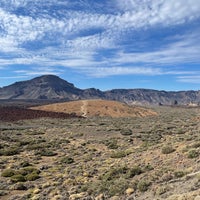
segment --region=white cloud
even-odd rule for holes
[[[123,12],[122,19],[131,26],[140,26],[138,27],[150,25],[161,24],[164,26],[179,24],[186,22],[184,21],[189,21],[200,17],[200,1],[198,0],[184,0],[184,2],[181,0],[166,0],[168,1],[162,0],[140,0],[142,1],[134,0],[126,0],[122,1],[120,0],[116,0],[118,8]],[[115,2],[115,0],[112,1]]]
[[[177,38],[176,41],[171,41],[164,46],[164,45],[160,48],[156,50],[152,51],[151,50],[147,52],[129,53],[121,51],[118,52],[118,56],[114,59],[112,60],[118,63],[133,63],[131,64],[138,63],[143,63],[155,65],[163,65],[172,64],[174,65],[186,63],[199,63],[200,61],[199,53],[200,51],[200,45],[198,41],[200,40],[199,31],[195,31],[197,32],[192,34],[190,33],[187,34]]]
[[[71,1],[47,0],[43,1],[39,0],[31,1],[33,0],[2,0],[0,3],[0,53],[9,53],[9,57],[1,55],[0,66],[14,65],[16,64],[45,66],[50,68],[60,66],[77,70],[88,75],[96,77],[130,74],[155,75],[164,74],[163,70],[166,65],[177,65],[185,63],[199,63],[200,42],[199,29],[192,33],[188,33],[177,38],[169,39],[168,44],[162,45],[154,50],[131,52],[127,52],[124,46],[120,45],[120,41],[129,36],[128,31],[134,36],[134,31],[148,29],[159,25],[160,28],[173,26],[194,20],[200,17],[200,0],[175,0],[140,0],[112,0],[113,11],[109,13],[109,8],[105,13],[95,12],[95,9],[91,9],[87,1]],[[54,5],[62,4],[69,7],[75,4],[85,3],[82,7],[88,9],[78,11],[72,10],[63,11],[62,9],[53,11],[49,9]],[[100,55],[97,51],[106,49],[115,51],[110,55],[98,57]],[[28,71],[20,71],[24,74],[31,73],[41,74],[45,72],[50,73],[56,73],[57,72],[45,69],[38,72]],[[18,15],[14,11],[22,7],[27,8],[27,15]],[[39,50],[29,49],[24,45],[31,42],[40,46]],[[135,47],[132,40],[128,46]],[[138,67],[141,63],[144,67]],[[86,36],[81,33],[87,32]],[[97,31],[92,32],[93,28]],[[59,13],[61,17],[56,16]]]
[[[90,76],[95,77],[104,77],[118,75],[145,75],[149,76],[156,75],[161,75],[162,73],[160,69],[159,68],[145,67],[112,67],[108,68],[104,67],[96,67],[95,70],[92,68],[86,70],[86,71]]]
[[[200,75],[194,75],[190,76],[179,76],[177,77],[177,81],[180,82],[187,83],[200,84]]]
[[[21,74],[23,74],[23,76],[29,77],[31,76],[35,76],[47,74],[51,74],[58,75],[62,73],[62,70],[48,67],[49,68],[45,67],[39,67],[41,68],[36,67],[32,67],[26,70],[13,70],[14,73],[22,75]]]

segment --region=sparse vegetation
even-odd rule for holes
[[[110,149],[118,149],[119,145],[118,147],[117,140],[113,139],[109,139],[111,140],[107,140],[103,143]]]
[[[200,164],[199,159],[200,143],[199,145],[200,138],[199,134],[200,128],[199,117],[199,109],[195,108],[187,109],[189,108],[167,107],[162,106],[154,109],[160,114],[158,116],[141,118],[121,118],[99,117],[57,119],[45,118],[24,120],[15,122],[0,122],[0,196],[4,199],[99,199],[128,199],[135,198],[139,200],[165,199],[168,200],[175,195],[180,195],[184,194],[186,199],[194,198],[198,196],[200,191],[199,186],[200,181],[199,174]]]
[[[150,185],[150,182],[148,182],[144,180],[143,180],[139,182],[137,186],[137,187],[140,192],[144,192],[147,191]]]
[[[31,166],[27,167],[21,168],[17,170],[11,169],[7,169],[2,172],[1,176],[4,177],[9,177],[12,182],[16,183],[18,182],[33,181],[41,177],[39,175],[40,171],[39,170],[33,167],[29,167]]]
[[[0,152],[0,156],[11,156],[16,155],[20,153],[19,149],[16,147],[10,147],[12,148],[5,149],[1,149]]]
[[[112,152],[110,156],[112,158],[121,158],[126,157],[129,153],[125,151],[114,151],[116,152]]]

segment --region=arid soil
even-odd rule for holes
[[[113,117],[139,117],[152,116],[157,114],[156,112],[149,109],[144,108],[136,106],[129,106],[126,104],[119,102],[115,101],[97,100],[82,100],[78,101],[75,101],[63,103],[59,103],[41,106],[36,107],[32,107],[32,109],[36,110],[53,111],[67,113],[75,113],[80,116],[89,117],[95,116],[106,117],[106,116]]]

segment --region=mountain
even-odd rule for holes
[[[137,104],[162,105],[178,105],[176,104],[182,105],[186,105],[190,104],[191,105],[195,105],[199,104],[200,100],[200,91],[185,91],[171,92],[154,90],[146,89],[127,89],[129,90],[123,89],[117,89],[113,90],[107,91],[105,93],[106,99],[113,100],[122,101],[120,102],[125,102],[128,104]]]
[[[19,82],[17,82],[9,86],[1,88],[0,91],[0,99],[61,99],[66,98],[64,99],[71,100],[78,99],[80,94],[83,91],[73,86],[74,85],[54,75],[43,75],[45,76],[38,77],[31,80]]]
[[[98,89],[92,88],[87,89],[83,90],[75,87],[73,84],[66,81],[54,75],[45,75],[27,81],[17,82],[11,85],[1,88],[0,89],[0,100],[6,99],[13,100],[19,99],[28,100],[63,100],[67,101],[71,100],[94,99],[115,100],[129,104],[150,105],[177,105],[175,104],[184,105],[193,104],[195,105],[200,103],[200,91],[185,91],[171,92],[154,90],[146,89],[115,89],[104,92]]]

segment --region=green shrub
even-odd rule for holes
[[[40,176],[36,173],[33,173],[26,175],[26,180],[29,181],[33,181],[40,178]]]
[[[110,181],[121,177],[124,175],[127,175],[128,171],[128,168],[124,166],[120,166],[122,167],[112,168],[106,173],[99,178],[106,181]]]
[[[4,156],[10,156],[19,154],[20,152],[18,148],[11,148],[7,149],[4,149],[0,150],[0,157],[1,155]]]
[[[145,171],[150,171],[154,169],[153,166],[152,166],[149,164],[147,164],[144,168]]]
[[[162,148],[162,153],[165,154],[169,154],[175,151],[175,149],[171,146],[166,146]]]
[[[117,140],[113,139],[110,140],[107,140],[104,142],[106,146],[110,149],[118,149],[119,145],[118,147]]]
[[[26,181],[25,177],[21,174],[15,174],[17,175],[13,175],[11,178],[11,181],[16,182],[25,182]]]
[[[124,179],[123,177],[119,177],[119,178],[111,180],[98,180],[94,182],[90,182],[83,186],[82,186],[81,190],[85,192],[86,191],[90,194],[100,194],[102,193],[109,197],[119,195],[123,195],[126,189],[128,188],[129,184],[128,180]]]
[[[194,150],[190,150],[188,153],[188,158],[195,158],[199,156],[199,155],[198,151]]]
[[[112,158],[122,158],[127,156],[129,154],[125,151],[115,151],[117,152],[112,152],[110,156]]]
[[[133,134],[131,129],[122,129],[120,132],[121,134],[125,136],[129,136]]]
[[[16,190],[27,190],[27,187],[22,183],[20,182],[15,184],[13,189]]]
[[[39,151],[35,153],[36,155],[45,156],[53,156],[57,155],[57,153],[50,150],[41,150],[43,151]]]
[[[32,165],[27,161],[22,161],[24,162],[20,163],[21,168],[22,167],[27,167]]]
[[[40,143],[34,144],[36,143],[32,144],[31,143],[25,148],[28,150],[42,150],[40,151],[44,150],[44,145],[38,144]]]
[[[128,188],[129,184],[127,180],[123,178],[118,178],[120,179],[117,179],[109,185],[108,191],[108,195],[111,196],[119,195],[123,195],[126,189]]]
[[[70,164],[74,163],[74,159],[70,157],[65,157],[61,159],[60,162],[66,164]]]
[[[175,173],[174,171],[174,175],[176,178],[180,178],[184,176],[185,174],[185,172],[181,171],[176,171]]]
[[[146,181],[140,181],[137,186],[137,187],[140,192],[144,192],[147,191],[150,185],[150,183]]]
[[[128,178],[131,178],[142,173],[143,172],[141,168],[138,166],[134,166],[133,168],[129,169],[128,174]]]
[[[29,166],[27,167],[25,167],[19,170],[17,170],[7,169],[2,172],[2,176],[5,177],[10,177],[10,180],[14,182],[18,182],[33,181],[41,177],[39,175],[40,171],[39,170],[33,167]]]
[[[26,176],[27,175],[33,173],[39,174],[40,172],[38,169],[30,166],[26,167],[25,167],[18,171],[18,173],[19,173]]]
[[[15,171],[11,169],[7,169],[3,171],[1,175],[3,177],[10,177],[14,175],[15,173]]]
[[[30,144],[32,142],[28,141],[23,140],[25,141],[20,141],[18,145],[18,146],[22,147],[20,146],[25,146]]]

